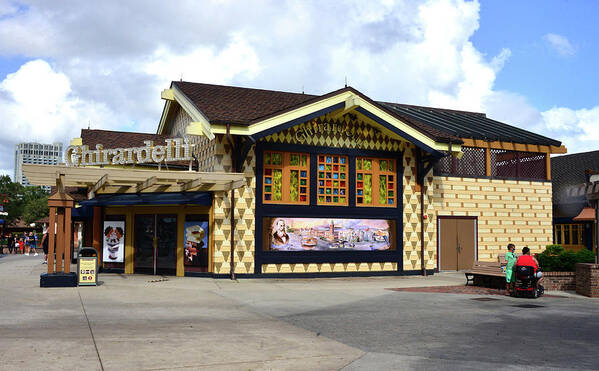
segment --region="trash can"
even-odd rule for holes
[[[78,286],[97,286],[98,259],[98,253],[94,248],[90,247],[83,247],[78,250],[77,270],[78,282]]]

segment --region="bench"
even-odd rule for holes
[[[504,286],[505,282],[505,273],[501,262],[491,262],[475,261],[472,270],[465,272],[465,274],[467,281],[466,286],[470,281],[474,285],[481,284],[481,283],[485,286],[493,286],[494,281],[499,281],[498,277],[501,278],[501,283],[500,287]]]

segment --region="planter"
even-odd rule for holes
[[[572,291],[576,290],[576,272],[543,272],[544,280],[544,286],[546,290],[557,291]]]
[[[576,266],[576,290],[577,294],[584,295],[590,297],[599,297],[599,264],[577,263]]]

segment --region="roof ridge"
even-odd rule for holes
[[[599,154],[599,150],[591,150],[593,151],[580,152],[568,154],[565,154],[557,156],[551,158],[552,160],[556,159],[561,159],[574,157],[580,155],[588,155],[594,153],[595,153]]]
[[[142,135],[164,136],[168,136],[164,134],[159,134],[147,132],[140,132],[128,131],[116,130],[96,129],[89,129],[83,128],[82,127],[81,132],[86,131],[97,131],[114,133],[118,133]]]
[[[179,83],[183,83],[197,85],[211,86],[215,87],[228,88],[240,89],[256,91],[271,92],[289,94],[309,96],[313,96],[315,97],[322,96],[317,94],[300,93],[278,90],[256,88],[237,86],[227,85],[215,84],[203,83],[187,81],[172,81],[173,84]]]

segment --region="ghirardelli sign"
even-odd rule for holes
[[[172,162],[177,161],[188,161],[192,159],[192,151],[195,144],[191,143],[188,138],[175,138],[171,139],[166,139],[164,145],[154,145],[154,141],[144,141],[145,146],[128,148],[118,148],[104,149],[103,144],[96,144],[95,149],[91,149],[86,145],[72,145],[68,147],[65,152],[65,157],[67,166],[77,167],[82,166],[115,165],[134,164]]]

